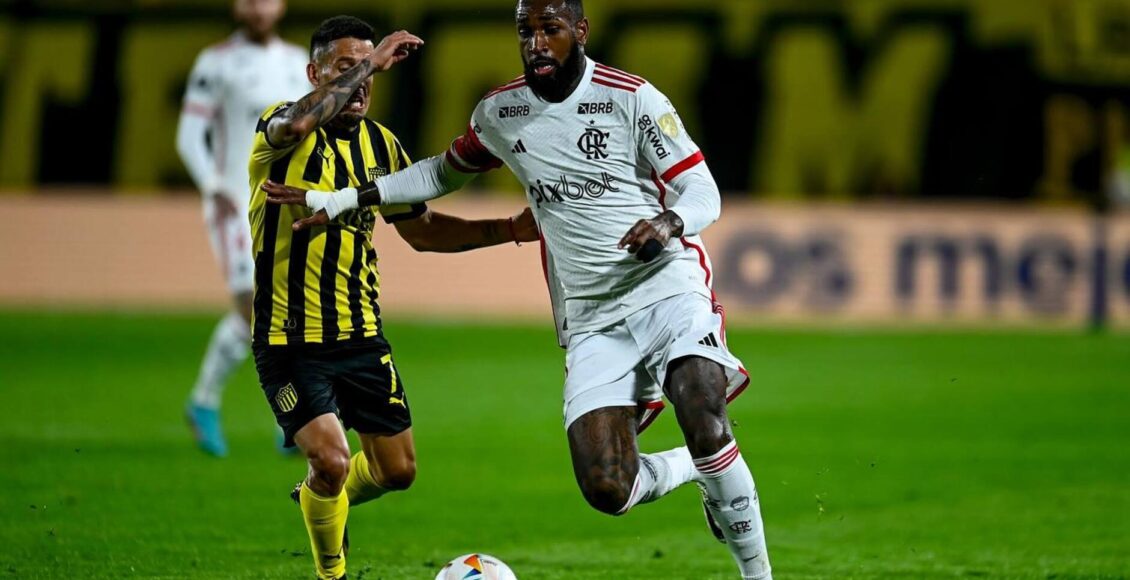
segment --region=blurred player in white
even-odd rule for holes
[[[196,60],[188,82],[177,133],[177,150],[203,197],[204,218],[211,244],[233,298],[233,309],[217,324],[206,350],[198,376],[187,405],[187,414],[199,447],[211,455],[226,456],[227,445],[218,416],[226,380],[249,355],[250,325],[254,268],[248,212],[249,195],[248,159],[260,114],[271,104],[284,100],[295,100],[312,90],[304,72],[309,59],[304,48],[280,40],[275,28],[285,12],[285,0],[234,0],[234,16],[241,27],[226,40],[203,50]]]
[[[619,516],[638,504],[654,501],[684,483],[696,482],[702,489],[708,522],[717,539],[726,542],[744,579],[772,578],[755,482],[732,436],[726,406],[749,383],[748,375],[726,346],[723,310],[713,297],[711,263],[697,234],[720,217],[720,193],[702,155],[667,98],[643,79],[589,60],[583,53],[589,30],[581,0],[519,0],[515,19],[526,73],[486,95],[475,110],[469,127],[444,156],[433,157],[357,191],[309,192],[269,184],[265,187],[274,203],[304,203],[319,212],[294,224],[297,229],[324,223],[348,209],[366,205],[417,202],[442,196],[465,185],[475,174],[506,165],[524,185],[542,235],[547,277],[562,344],[567,348],[564,416],[575,475],[587,502],[602,512]],[[664,393],[671,402],[688,446],[653,454],[639,454],[636,438],[662,408]]]

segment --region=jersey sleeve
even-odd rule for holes
[[[212,50],[206,49],[198,55],[189,76],[184,98],[183,106],[184,112],[207,118],[213,117],[222,101],[222,85],[220,77],[220,60]]]
[[[386,223],[393,223],[417,218],[424,214],[428,209],[426,204],[422,202],[411,204],[394,204],[378,206],[378,211]],[[393,165],[391,169],[393,173],[404,170],[411,166],[412,162],[401,143],[392,133],[388,131],[389,153],[390,161]]]
[[[465,133],[453,141],[446,154],[446,160],[454,168],[463,173],[484,173],[502,166],[503,162],[490,150],[487,136],[489,127],[486,122],[484,105],[481,101],[472,115],[471,121]]]
[[[268,164],[282,157],[295,148],[297,144],[277,149],[269,140],[267,133],[267,127],[271,119],[287,110],[294,103],[290,102],[281,102],[267,108],[258,121],[250,155],[252,163]]]
[[[208,145],[208,133],[213,130],[219,103],[218,94],[221,90],[215,56],[210,50],[204,50],[198,57],[189,76],[177,128],[176,143],[178,152],[186,168],[200,192],[205,195],[212,195],[218,191],[221,181],[214,153],[216,149]]]
[[[637,93],[639,99],[636,117],[636,127],[639,153],[655,170],[656,174],[665,182],[669,182],[688,170],[703,162],[704,158],[699,148],[688,134],[678,114],[668,98],[652,85],[646,83]]]

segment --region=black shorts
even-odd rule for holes
[[[286,346],[255,346],[253,350],[262,388],[280,426],[284,430],[286,447],[294,446],[294,434],[315,418],[327,413],[336,413],[347,429],[354,429],[360,433],[390,435],[402,432],[411,426],[411,418],[403,383],[394,365],[389,344],[382,336],[332,344],[313,344]]]

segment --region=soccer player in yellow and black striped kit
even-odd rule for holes
[[[345,578],[345,526],[349,507],[410,486],[415,476],[415,456],[408,402],[387,341],[383,337],[378,303],[380,282],[371,235],[376,215],[370,207],[344,213],[329,223],[298,231],[292,224],[312,217],[304,206],[268,204],[265,192],[277,187],[324,190],[363,187],[378,176],[405,168],[411,161],[390,131],[364,117],[369,105],[372,73],[385,71],[408,56],[423,40],[403,31],[389,35],[374,48],[374,29],[356,18],[341,16],[326,20],[313,35],[307,75],[317,89],[296,102],[274,105],[260,118],[250,160],[251,201],[250,212],[255,260],[252,343],[261,384],[290,446],[297,444],[309,462],[308,476],[296,491],[311,542],[318,579]],[[511,219],[470,221],[434,212],[423,205],[379,208],[380,216],[417,250],[451,252],[537,239],[536,227],[528,210]],[[363,450],[351,456],[343,427],[358,431]]]

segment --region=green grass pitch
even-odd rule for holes
[[[730,331],[729,343],[750,369],[754,385],[730,408],[744,455],[758,482],[777,578],[1125,578],[1130,576],[1130,338],[1079,334]],[[276,455],[270,414],[249,363],[229,386],[224,419],[232,446],[230,459],[212,460],[193,449],[180,413],[214,318],[147,314],[48,314],[0,313],[0,448],[3,454],[0,505],[0,578],[311,578],[313,573],[301,517],[286,495],[305,470],[302,461]],[[393,319],[386,328],[411,399],[419,454],[419,477],[413,489],[355,509],[350,515],[353,549],[349,563],[351,580],[431,579],[441,563],[465,551],[485,551],[507,560],[522,579],[735,579],[730,554],[705,531],[696,491],[690,486],[618,519],[587,508],[573,482],[559,414],[563,359],[547,325],[524,327],[427,324]],[[646,452],[680,444],[673,414],[667,412],[641,442]]]

